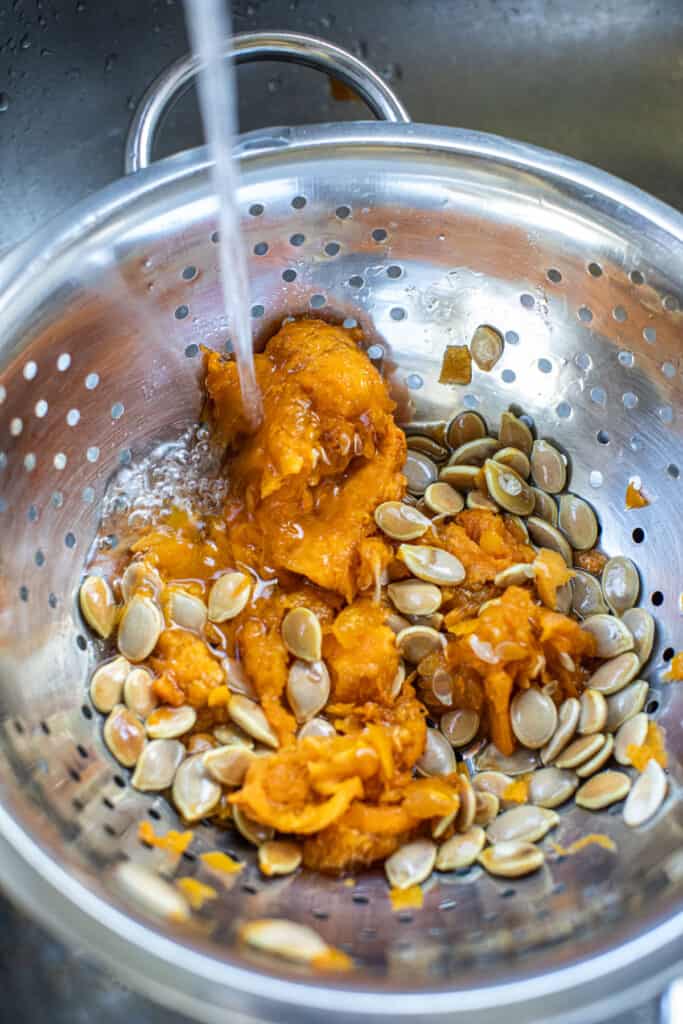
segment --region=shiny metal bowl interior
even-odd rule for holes
[[[192,852],[224,847],[248,862],[234,884],[188,928],[153,920],[118,891],[114,867],[124,856],[170,873],[165,854],[142,847],[137,838],[138,821],[151,816],[161,830],[179,823],[165,800],[136,792],[102,745],[100,717],[90,708],[86,685],[98,653],[78,614],[75,596],[83,562],[98,526],[99,504],[109,478],[123,463],[196,422],[201,406],[199,342],[222,349],[230,331],[220,308],[214,216],[204,152],[177,156],[112,187],[14,253],[0,269],[0,529],[3,535],[0,580],[0,876],[12,893],[150,995],[207,1020],[260,1016],[270,1019],[347,1019],[388,1014],[414,1019],[503,1020],[515,1005],[515,1020],[588,1019],[610,995],[625,1003],[661,987],[681,957],[682,911],[681,809],[675,791],[652,826],[629,832],[618,815],[566,811],[556,837],[562,843],[589,831],[608,832],[619,844],[617,857],[595,846],[511,884],[472,871],[431,881],[422,911],[392,913],[381,872],[367,873],[353,887],[307,874],[272,881],[260,878],[252,851],[236,835],[199,824]],[[402,403],[416,419],[441,419],[464,407],[479,409],[493,427],[508,405],[533,417],[538,435],[557,440],[572,461],[571,489],[589,498],[601,516],[603,549],[633,557],[642,572],[642,604],[657,615],[658,631],[650,676],[654,716],[666,729],[674,791],[680,782],[682,689],[660,685],[665,648],[681,646],[681,496],[683,465],[680,338],[683,300],[683,218],[628,186],[559,157],[482,135],[411,125],[362,124],[269,132],[243,141],[242,212],[250,263],[254,327],[264,340],[287,314],[358,320]],[[358,970],[333,985],[299,970],[247,956],[234,942],[237,920],[281,915],[310,924],[357,959]],[[465,342],[482,321],[497,326],[505,336],[505,355],[490,375],[476,372],[470,387],[448,387],[437,383],[444,345]],[[636,474],[652,502],[644,510],[624,511],[625,485]],[[203,876],[192,853],[175,872]]]

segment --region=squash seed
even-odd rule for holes
[[[578,727],[581,709],[579,700],[575,698],[568,698],[560,706],[558,713],[558,723],[553,735],[547,744],[541,751],[541,761],[547,765],[554,761],[567,746],[574,736]]]
[[[429,485],[438,479],[439,471],[435,462],[426,455],[419,452],[408,450],[406,460],[402,469],[402,473],[406,478],[408,492],[417,497],[421,496]]]
[[[484,473],[481,467],[468,465],[449,466],[447,465],[441,469],[439,476],[439,481],[444,482],[451,486],[458,491],[466,492],[474,488],[480,488],[485,485],[485,480]]]
[[[207,607],[203,600],[198,597],[181,590],[175,589],[170,592],[166,607],[168,616],[171,621],[182,628],[198,632],[202,631],[206,623],[208,614]]]
[[[407,439],[416,436],[430,439],[442,446],[447,444],[446,437],[446,422],[443,420],[433,421],[435,420],[414,420],[409,423],[402,426],[403,431]]]
[[[506,525],[517,539],[525,543],[529,543],[529,535],[525,520],[519,516],[510,514],[504,514],[503,518]]]
[[[554,811],[531,804],[524,804],[504,812],[489,825],[486,831],[488,841],[494,844],[501,842],[520,841],[533,843],[539,841],[553,828],[559,823],[559,815]]]
[[[205,754],[196,754],[184,760],[177,769],[172,788],[172,800],[186,822],[193,822],[209,815],[219,802],[222,794],[221,786],[208,775],[204,765]]]
[[[494,583],[497,587],[506,588],[509,586],[521,586],[535,577],[536,571],[532,563],[516,563],[503,570],[496,575],[494,579]]]
[[[533,444],[530,459],[532,476],[535,484],[546,493],[555,494],[559,493],[564,489],[567,478],[567,466],[565,457],[552,445],[548,442],[543,440],[536,440]]]
[[[272,840],[275,834],[275,830],[271,827],[258,822],[249,816],[238,806],[232,807],[233,820],[235,825],[242,836],[249,842],[256,846],[260,846],[264,843]]]
[[[301,847],[292,841],[282,840],[269,840],[258,847],[258,862],[261,872],[268,877],[289,875],[295,872],[302,863],[302,854]]]
[[[487,325],[480,325],[476,329],[470,342],[470,351],[472,358],[481,371],[490,372],[499,360],[502,355],[504,342],[501,334],[495,329]]]
[[[389,697],[393,700],[397,699],[402,689],[406,676],[406,669],[404,661],[400,661],[391,686]]]
[[[113,631],[116,615],[116,606],[112,591],[106,579],[97,575],[90,575],[85,578],[79,590],[79,600],[81,611],[88,625],[103,638],[108,638]]]
[[[122,704],[118,704],[112,709],[104,724],[103,735],[106,745],[117,761],[125,767],[134,767],[143,750],[146,742],[144,724]]]
[[[601,810],[625,798],[631,787],[631,780],[625,773],[613,770],[607,770],[595,775],[580,787],[575,796],[575,801],[578,806],[591,810]]]
[[[526,454],[518,448],[511,446],[505,446],[493,455],[493,460],[501,463],[511,468],[520,476],[526,480],[530,474],[530,463]]]
[[[504,793],[513,782],[513,778],[503,772],[492,770],[484,770],[476,773],[472,779],[472,783],[475,793],[485,792],[493,794],[500,801],[502,801]]]
[[[426,545],[419,546],[415,545],[401,544],[398,549],[397,556],[407,567],[414,576],[429,583],[440,585],[451,586],[461,583],[465,578],[465,570],[459,559],[443,549]]]
[[[320,717],[315,717],[306,722],[299,730],[297,734],[297,739],[301,740],[310,737],[324,737],[336,735],[336,731],[330,722]]]
[[[507,446],[513,446],[519,449],[528,456],[531,454],[533,442],[533,436],[527,424],[517,418],[511,411],[504,411],[501,416],[499,432],[499,439],[501,443]]]
[[[441,732],[434,728],[427,728],[425,747],[424,751],[416,763],[416,768],[420,774],[427,776],[439,776],[448,775],[456,770],[456,760],[452,746]]]
[[[449,458],[448,465],[453,466],[463,465],[468,466],[483,466],[487,459],[491,458],[501,446],[497,439],[489,437],[484,437],[472,440],[458,447]]]
[[[137,761],[131,782],[133,787],[144,792],[160,792],[168,788],[172,785],[176,770],[185,757],[185,747],[177,740],[171,740],[162,739],[149,741],[143,749]]]
[[[645,713],[640,712],[623,723],[619,728],[615,738],[614,758],[620,765],[630,766],[632,762],[628,752],[630,746],[641,747],[645,742],[647,735],[649,720]]]
[[[410,626],[396,635],[396,645],[401,656],[412,664],[417,664],[429,654],[442,649],[446,645],[444,636],[431,627],[423,626]]]
[[[431,526],[431,520],[416,508],[399,501],[388,501],[380,504],[375,510],[374,517],[377,525],[385,535],[394,540],[403,541],[413,540],[422,536]],[[432,483],[431,487],[440,486]]]
[[[212,731],[215,738],[220,745],[227,746],[237,744],[252,749],[254,748],[254,740],[235,724],[228,723],[215,726]]]
[[[116,705],[120,703],[124,684],[131,667],[126,658],[117,657],[111,661],[101,665],[93,675],[90,686],[90,696],[93,704],[97,710],[105,714],[110,712]]]
[[[329,673],[324,661],[305,662],[307,661],[297,660],[290,666],[286,691],[288,701],[298,723],[300,724],[315,716],[325,705],[329,698],[331,685]]]
[[[649,684],[642,680],[637,680],[613,695],[607,697],[608,713],[606,727],[609,731],[614,732],[624,723],[640,712],[645,704],[649,690]]]
[[[560,531],[545,520],[531,515],[527,520],[527,529],[532,540],[538,547],[547,548],[560,554],[571,569],[573,557],[571,548]]]
[[[478,857],[478,862],[492,875],[510,878],[519,877],[529,874],[539,869],[544,862],[544,852],[532,843],[520,841],[508,841],[498,843],[483,850]]]
[[[640,776],[636,779],[625,803],[623,814],[625,824],[630,827],[637,827],[645,823],[659,810],[666,796],[668,785],[666,774],[658,762],[651,758]]]
[[[485,827],[495,818],[499,811],[500,805],[499,797],[495,794],[486,790],[477,791],[475,788],[475,825]]]
[[[607,734],[601,748],[589,759],[576,768],[576,773],[578,777],[582,779],[587,778],[593,775],[607,763],[612,755],[614,747],[614,739],[611,734]]]
[[[120,653],[131,662],[143,661],[154,649],[165,624],[161,613],[155,602],[149,597],[135,593],[125,607],[118,627],[117,644]]]
[[[474,823],[476,812],[476,794],[472,785],[468,777],[462,774],[459,778],[459,787],[460,805],[456,819],[456,827],[459,832],[463,833],[468,831]]]
[[[477,766],[480,772],[491,771],[505,774],[509,776],[515,776],[532,771],[538,766],[538,757],[534,750],[519,748],[510,755],[503,755],[493,743],[489,743],[477,758]]]
[[[245,608],[251,596],[252,584],[250,577],[242,572],[235,571],[224,573],[214,582],[209,593],[208,604],[208,617],[211,622],[220,623],[233,619]]]
[[[603,597],[601,587],[595,577],[580,569],[574,569],[575,575],[571,581],[572,591],[572,608],[577,615],[584,619],[597,614],[606,614],[608,609]]]
[[[634,652],[629,651],[605,662],[595,671],[588,681],[589,687],[600,692],[605,696],[610,696],[622,689],[636,677],[640,666],[638,657]]]
[[[147,735],[153,739],[173,739],[185,735],[196,725],[197,715],[195,709],[188,705],[182,705],[178,707],[163,706],[156,708],[148,717],[145,724]]]
[[[582,628],[592,634],[596,641],[596,655],[600,658],[613,658],[633,650],[634,644],[633,636],[628,628],[620,618],[607,614],[597,614],[591,616],[583,622]]]
[[[607,704],[603,693],[591,688],[586,688],[579,699],[581,708],[578,729],[579,734],[586,735],[603,731],[607,720]]]
[[[560,497],[558,524],[574,550],[586,550],[594,547],[597,541],[599,529],[597,517],[591,506],[583,499],[573,494],[565,494]]]
[[[265,953],[298,963],[310,963],[327,952],[329,947],[317,933],[307,926],[281,918],[251,920],[239,928],[240,939],[249,946]]]
[[[123,695],[126,706],[136,715],[143,720],[147,719],[153,710],[157,707],[159,702],[153,687],[154,680],[150,671],[141,667],[135,667],[127,675],[123,689]]]
[[[534,498],[534,507],[533,511],[535,516],[542,519],[557,529],[559,519],[557,505],[552,496],[536,487],[531,488]]]
[[[448,424],[446,430],[446,441],[451,449],[456,449],[466,443],[487,436],[487,430],[486,423],[480,415],[471,411],[464,411],[454,416]]]
[[[204,767],[207,775],[221,785],[234,788],[242,785],[248,769],[257,756],[252,750],[242,744],[233,744],[214,748],[204,752]]]
[[[440,607],[442,600],[441,590],[433,584],[411,580],[404,580],[389,585],[387,589],[388,595],[399,612],[408,615],[430,615]]]
[[[120,586],[121,592],[124,602],[128,602],[138,590],[143,589],[151,596],[157,596],[163,588],[163,582],[157,570],[144,561],[132,561],[127,567],[122,576]]]
[[[427,879],[431,874],[435,864],[437,848],[433,841],[425,839],[418,839],[399,848],[385,861],[384,868],[387,879],[392,887],[402,890],[421,883]]]
[[[634,649],[639,658],[641,667],[649,660],[653,647],[655,632],[655,623],[652,615],[643,608],[630,608],[623,613],[622,620],[632,634],[634,641]]]
[[[608,560],[603,569],[601,580],[603,594],[608,605],[615,615],[621,615],[636,604],[640,590],[640,580],[637,569],[632,561],[624,557],[618,556]]]
[[[453,748],[458,748],[465,746],[474,739],[479,729],[480,717],[476,711],[469,709],[462,708],[448,712],[442,716],[439,723],[441,731]]]
[[[482,491],[474,489],[468,492],[466,498],[466,507],[469,509],[479,509],[494,512],[498,512],[499,508],[495,501]]]
[[[436,514],[444,516],[456,516],[464,507],[464,500],[461,494],[448,484],[442,481],[438,481],[428,486],[424,494],[424,502],[428,509]],[[408,540],[413,538],[405,537],[401,540]]]
[[[491,497],[505,510],[516,515],[527,515],[532,511],[534,504],[533,494],[527,483],[511,468],[488,458],[484,465],[484,470],[487,489]]]
[[[599,733],[584,736],[574,740],[555,760],[555,766],[564,769],[575,769],[589,760],[602,748],[605,739],[604,734]]]
[[[190,920],[191,912],[187,900],[176,888],[149,869],[132,861],[125,861],[117,865],[115,869],[116,880],[127,898],[135,908],[173,922],[184,922]]]
[[[574,793],[578,786],[578,778],[574,772],[557,768],[553,766],[542,769],[533,774],[529,786],[528,796],[531,803],[538,806],[552,809],[566,802]]]
[[[436,870],[445,872],[452,871],[469,867],[476,861],[486,842],[486,834],[481,827],[475,825],[463,833],[454,835],[443,844],[438,850],[435,864]]]
[[[237,694],[231,696],[228,706],[228,712],[232,720],[249,735],[259,742],[274,749],[279,748],[279,741],[262,709],[258,704],[242,695]]]
[[[402,630],[409,628],[411,623],[408,619],[400,615],[391,609],[386,608],[385,623],[397,636]]]
[[[197,732],[191,735],[188,739],[185,748],[187,754],[189,755],[206,752],[213,749],[218,745],[212,734]]]
[[[427,456],[433,460],[437,464],[445,462],[449,454],[449,450],[441,444],[432,438],[425,435],[415,434],[410,434],[408,438],[408,450],[416,452]]]
[[[554,610],[566,615],[570,612],[573,592],[571,585],[571,579],[564,584],[556,588],[556,598]]]
[[[281,628],[282,638],[287,649],[297,658],[311,662],[318,662],[321,657],[322,631],[318,618],[309,608],[299,607],[289,611],[283,620]]]
[[[510,708],[510,720],[512,729],[519,741],[526,747],[532,749],[539,749],[547,744],[553,735],[557,726],[558,719],[556,706],[548,695],[537,689],[530,688],[519,693],[513,698]]]
[[[231,692],[237,694],[241,694],[253,700],[257,700],[258,696],[257,692],[253,684],[247,675],[240,661],[231,657],[227,656],[222,659],[221,664],[225,674],[227,684]]]
[[[410,625],[414,625],[427,626],[435,629],[440,630],[443,624],[444,618],[443,614],[439,612],[432,613],[420,615],[416,614],[412,614],[408,616]]]

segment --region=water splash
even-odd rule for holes
[[[234,141],[237,131],[235,74],[232,60],[226,62],[224,55],[226,40],[231,38],[231,24],[224,0],[185,0],[186,16],[192,49],[200,65],[198,88],[200,105],[212,166],[212,182],[218,202],[219,237],[219,258],[224,306],[231,319],[231,334],[238,372],[245,416],[253,427],[257,426],[262,417],[261,400],[255,374],[249,308],[250,290],[237,201],[239,179],[237,165],[233,158]]]

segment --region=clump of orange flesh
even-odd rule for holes
[[[557,590],[565,584],[574,576],[574,572],[566,564],[565,560],[558,552],[543,548],[538,554],[533,563],[535,571],[534,584],[543,604],[552,609],[556,607],[557,595]]]
[[[354,965],[353,960],[343,951],[333,946],[328,946],[325,950],[315,955],[311,961],[311,965],[314,969],[322,971],[347,971],[353,969]]]
[[[389,892],[389,896],[393,911],[399,911],[405,909],[421,909],[423,905],[424,895],[420,885],[414,885],[404,889],[391,888]]]
[[[667,767],[668,759],[665,747],[663,731],[655,722],[649,721],[646,736],[644,743],[640,745],[631,744],[627,746],[626,753],[633,767],[640,772],[644,770],[649,761],[655,759],[663,769]]]
[[[531,779],[531,774],[525,774],[512,781],[503,792],[502,796],[503,800],[520,804],[528,802],[529,787]]]
[[[649,505],[649,501],[642,493],[640,489],[635,486],[633,482],[629,482],[626,491],[625,505],[627,510],[639,509]]]
[[[227,854],[222,851],[209,851],[200,854],[200,859],[209,869],[217,873],[231,876],[241,871],[244,866],[241,862],[236,861]]]
[[[158,676],[152,684],[156,695],[165,703],[175,706],[188,704],[195,708],[206,707],[211,690],[223,683],[224,673],[217,659],[213,657],[205,643],[193,633],[179,628],[163,630],[156,645],[156,655],[150,661]]]
[[[662,677],[664,681],[668,682],[679,681],[683,681],[683,652],[675,654],[669,665],[669,669]]]
[[[594,548],[584,551],[574,551],[574,565],[578,568],[599,577],[608,560],[607,556],[603,553]]]
[[[609,851],[617,851],[616,843],[608,835],[597,833],[590,833],[571,843],[568,847],[564,847],[550,839],[550,845],[558,856],[570,856],[579,852],[590,845],[597,845]]]
[[[193,910],[200,910],[208,902],[218,898],[218,893],[214,888],[205,884],[194,878],[185,877],[177,880],[175,884],[185,897]]]
[[[180,832],[170,829],[163,837],[156,834],[150,822],[145,820],[139,823],[138,832],[139,839],[148,845],[180,855],[184,853],[192,842],[195,834],[191,831]]]

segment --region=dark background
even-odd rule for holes
[[[398,91],[415,120],[463,126],[506,135],[567,153],[614,172],[683,210],[683,0],[374,0],[241,0],[233,5],[235,30],[288,29],[322,35],[369,61]],[[0,0],[0,251],[7,249],[59,212],[121,175],[123,143],[131,112],[151,78],[187,49],[181,5],[171,0]],[[67,951],[0,899],[0,1021],[117,1024],[180,1024],[180,1019],[128,994],[79,954]],[[334,101],[325,78],[307,70],[270,63],[239,69],[241,128],[366,117],[359,103]],[[160,144],[160,154],[198,144],[202,137],[191,96],[168,117]],[[655,1008],[634,1011],[622,1024],[655,1024]]]

